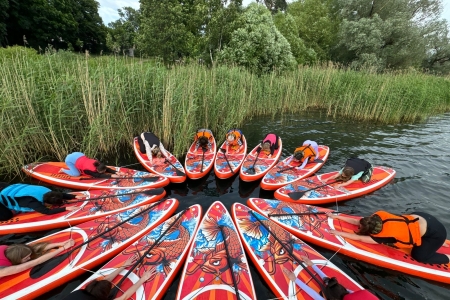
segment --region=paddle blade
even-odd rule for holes
[[[294,192],[288,193],[288,196],[292,199],[294,200],[298,200],[304,195],[306,191],[301,191],[303,192]]]
[[[158,188],[154,189],[150,189],[142,192],[143,194],[150,195],[159,195],[163,193],[164,193],[165,190],[162,188]]]
[[[159,177],[135,177],[133,178],[139,179],[143,179],[143,181],[150,182],[155,182],[159,180]],[[118,179],[120,179],[119,177]]]
[[[252,175],[256,173],[255,169],[253,168],[255,167],[251,167],[245,171],[247,172],[247,173]]]
[[[175,171],[177,176],[186,176],[186,174],[178,169],[179,168],[174,167]]]
[[[321,159],[316,159],[312,162],[315,163],[323,163],[325,162]]]
[[[70,253],[71,252],[67,252],[61,255],[57,256],[56,256],[36,266],[31,269],[29,274],[30,278],[35,279],[37,279],[45,275],[49,272],[56,268],[57,266],[69,257]]]

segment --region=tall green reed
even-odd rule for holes
[[[299,67],[296,71],[280,74],[273,73],[258,77],[241,68],[221,66],[210,68],[195,64],[175,67],[168,69],[154,61],[116,57],[88,57],[66,53],[38,55],[26,48],[14,47],[0,50],[0,104],[2,108],[0,123],[0,174],[12,176],[19,175],[21,166],[37,160],[62,160],[71,151],[82,151],[89,155],[101,158],[121,154],[125,146],[131,149],[132,138],[143,131],[151,131],[160,137],[169,150],[179,157],[183,154],[191,142],[196,129],[205,127],[213,130],[218,142],[222,142],[227,129],[241,126],[245,121],[257,116],[299,112],[311,109],[322,109],[331,117],[342,117],[359,121],[386,123],[415,122],[450,110],[450,79],[413,72],[377,74],[366,72],[357,72],[332,66]]]

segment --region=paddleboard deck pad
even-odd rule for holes
[[[120,287],[115,297],[120,296],[141,278],[142,274],[153,269],[157,272],[145,282],[131,297],[132,299],[153,300],[162,298],[185,260],[187,253],[196,232],[202,216],[202,210],[200,205],[196,204],[168,219],[150,232],[128,247],[110,261],[78,287],[77,289],[84,288],[93,280],[99,277],[107,275],[120,268],[125,261],[129,258],[136,257],[141,258],[130,272],[131,267],[124,268],[119,275],[112,281],[114,285]]]
[[[248,264],[246,260],[245,254],[235,226],[229,214],[222,202],[216,201],[210,207],[206,213],[201,223],[198,231],[190,248],[187,260],[182,273],[176,299],[184,300],[197,299],[237,299],[236,294],[239,293],[239,298],[243,300],[256,299],[255,291]]]
[[[309,258],[328,278],[336,277],[338,282],[350,290],[355,291],[362,290],[362,287],[332,263],[304,242],[274,222],[257,212],[240,203],[234,203],[232,207],[232,217],[237,225],[238,231],[244,246],[259,272],[276,296],[283,299],[313,299],[306,292],[293,282],[284,274],[283,269],[287,269],[295,274],[297,278],[319,294],[323,282],[320,277],[312,268],[307,266],[302,260],[302,256]]]
[[[332,172],[310,177],[305,179],[298,180],[276,190],[274,195],[276,199],[292,202],[315,205],[320,204],[332,203],[339,201],[347,200],[367,194],[379,189],[392,181],[396,173],[393,169],[381,166],[375,166],[373,170],[372,176],[369,182],[365,183],[359,180],[356,181],[344,187],[335,188],[333,184],[327,185],[313,190],[309,190],[320,186],[324,185],[328,182],[326,181],[333,182],[332,177],[338,174],[338,172]],[[302,192],[307,191],[297,200],[292,199],[288,194],[295,192]]]
[[[213,136],[211,136],[210,141],[210,147],[203,153],[202,147],[196,148],[196,140],[192,143],[186,155],[185,164],[185,168],[187,176],[191,179],[198,179],[203,177],[209,173],[213,167],[216,154],[216,142]]]
[[[171,182],[166,177],[158,176],[149,173],[131,169],[109,166],[109,168],[122,172],[127,179],[115,178],[89,178],[88,176],[70,176],[64,173],[60,172],[61,168],[69,169],[64,162],[38,162],[24,166],[23,171],[34,178],[52,185],[60,186],[73,189],[85,190],[96,189],[119,189],[142,188],[154,188],[163,187],[169,184]],[[146,181],[139,177],[158,177],[158,181]],[[90,179],[80,179],[82,178],[88,178]]]
[[[241,138],[243,144],[241,148],[235,150],[231,149],[225,154],[219,151],[218,151],[215,162],[214,167],[214,171],[216,176],[220,179],[226,179],[231,177],[236,174],[238,174],[246,156],[247,150],[247,143],[243,134]],[[226,140],[219,149],[227,149],[226,144]],[[231,172],[229,164],[234,171]],[[229,165],[226,160],[228,158]]]
[[[167,158],[162,157],[160,158],[156,157],[152,157],[152,161],[149,160],[148,155],[140,152],[139,147],[138,139],[136,136],[134,139],[134,152],[136,156],[139,161],[148,171],[158,175],[166,177],[173,183],[183,183],[186,179],[186,175],[177,175],[176,168],[181,172],[186,173],[182,165],[175,156],[173,156],[169,151],[165,150],[168,154]],[[167,163],[166,159],[169,161]]]
[[[297,180],[305,178],[310,176],[317,172],[325,163],[329,155],[329,146],[318,145],[319,155],[320,156],[316,157],[324,162],[309,162],[300,170],[295,168],[303,164],[298,161],[299,160],[291,159],[293,156],[290,156],[279,163],[266,174],[263,178],[261,182],[261,188],[268,190],[275,190],[281,187],[291,183]],[[291,160],[289,163],[288,160]]]
[[[70,239],[75,240],[75,245],[58,256],[40,265],[17,274],[0,278],[0,299],[32,299],[59,286],[92,268],[108,260],[165,220],[174,212],[179,202],[175,199],[167,199],[156,203],[145,205],[119,213],[113,216],[105,216],[52,234],[33,242],[46,242],[53,243],[64,242]]]
[[[450,265],[426,264],[417,262],[409,255],[405,252],[382,244],[369,244],[340,237],[329,233],[330,229],[353,233],[358,229],[356,225],[352,225],[346,222],[329,218],[324,214],[313,214],[316,212],[327,212],[332,210],[323,208],[307,205],[274,200],[269,200],[257,198],[249,198],[248,205],[260,213],[266,216],[270,214],[301,213],[309,213],[305,215],[295,216],[271,216],[272,220],[305,241],[349,256],[362,261],[386,268],[402,272],[427,279],[438,281],[446,283],[450,283]],[[441,247],[437,252],[450,255],[450,247]],[[362,217],[345,215],[343,216],[359,219]],[[450,241],[448,239],[445,244],[450,245]]]

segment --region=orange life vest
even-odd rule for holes
[[[391,246],[398,248],[406,248],[406,249],[421,245],[421,237],[419,225],[419,218],[416,218],[410,215],[397,215],[389,213],[385,211],[378,211],[374,214],[379,216],[382,220],[382,229],[380,233],[376,234],[372,234],[369,236],[384,238],[395,238],[396,242]]]
[[[304,155],[302,159],[299,161],[303,162],[306,158],[310,157],[309,161],[311,162],[314,161],[315,158],[317,153],[314,150],[310,145],[303,145],[299,147],[298,147],[294,150],[294,154],[298,151],[303,151]]]
[[[195,138],[195,140],[198,140],[199,138],[204,136],[204,137],[208,138],[208,141],[210,141],[212,137],[212,134],[210,130],[206,129],[202,129],[198,131],[197,132]]]
[[[228,145],[234,147],[239,145],[239,142],[241,138],[241,133],[237,130],[230,130],[226,135],[226,140]],[[228,141],[228,136],[230,135],[234,135],[235,137],[235,139],[231,142]]]

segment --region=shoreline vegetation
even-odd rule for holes
[[[168,150],[178,157],[184,154],[198,128],[211,128],[220,144],[227,129],[241,126],[245,120],[260,116],[303,112],[311,109],[324,111],[329,117],[340,117],[359,122],[371,122],[387,124],[418,122],[435,115],[450,111],[450,78],[424,74],[413,70],[393,73],[379,73],[364,71],[355,71],[333,65],[308,67],[300,66],[294,71],[257,76],[240,67],[220,66],[210,68],[193,62],[167,69],[163,64],[149,60],[109,56],[92,57],[65,52],[38,54],[32,49],[21,47],[0,48],[0,79],[1,124],[0,137],[0,174],[11,177],[24,176],[20,169],[23,165],[39,160],[63,160],[67,154],[73,151],[80,151],[95,157],[118,155],[123,147],[128,147],[132,152],[132,138],[143,131],[151,131],[161,138]]]

